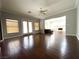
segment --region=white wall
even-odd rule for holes
[[[79,39],[79,5],[78,3],[77,12],[77,36]]]
[[[0,1],[0,11],[2,6],[1,0]]]
[[[0,13],[2,13],[0,17],[0,20],[2,20],[2,24],[3,34],[4,39],[10,38],[18,36],[20,36],[24,35],[22,31],[23,31],[22,22],[23,21],[25,20],[33,22],[33,25],[35,23],[34,22],[38,22],[39,24],[39,19],[33,18],[29,16],[30,17],[23,17],[23,15],[19,15],[7,12],[3,11]],[[19,21],[19,32],[17,33],[13,33],[7,34],[6,25],[6,19],[14,19]],[[34,26],[33,27],[33,33],[36,34],[34,33],[39,33],[39,31],[35,31],[34,29]],[[26,16],[27,16],[27,15],[26,14]],[[29,33],[28,32],[28,34],[29,34]]]
[[[66,16],[66,35],[69,35],[76,36],[77,29],[76,22],[77,24],[77,19],[76,15],[77,17],[77,13],[76,9],[72,9],[74,10],[70,10],[56,15],[52,15],[52,16],[48,18],[55,18],[63,16]]]

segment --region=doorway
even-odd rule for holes
[[[66,16],[64,16],[60,17],[51,19],[45,20],[45,29],[49,29],[55,33],[59,32],[62,33],[66,34]]]

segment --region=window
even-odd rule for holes
[[[39,30],[39,23],[37,22],[34,23],[35,30]]]
[[[23,21],[23,33],[28,33],[27,26],[27,21]]]
[[[29,29],[29,33],[33,32],[32,31],[32,22],[28,22]]]
[[[7,33],[15,33],[19,32],[19,30],[18,21],[16,20],[6,19],[6,23]]]

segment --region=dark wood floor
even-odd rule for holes
[[[67,36],[57,35],[59,36],[52,34],[54,35],[49,35],[40,34],[36,35],[32,35],[21,37],[19,37],[11,39],[5,39],[5,41],[1,43],[0,54],[0,59],[79,59],[79,45],[78,41],[76,37]]]

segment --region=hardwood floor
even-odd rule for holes
[[[0,54],[0,59],[79,59],[79,47],[78,43],[79,45],[77,38],[76,37],[68,36],[63,36],[59,35],[57,36],[53,34],[51,35],[37,34],[39,35],[32,35],[21,37],[19,37],[11,39],[6,39],[3,43],[2,41],[1,46],[0,51],[1,49]]]

